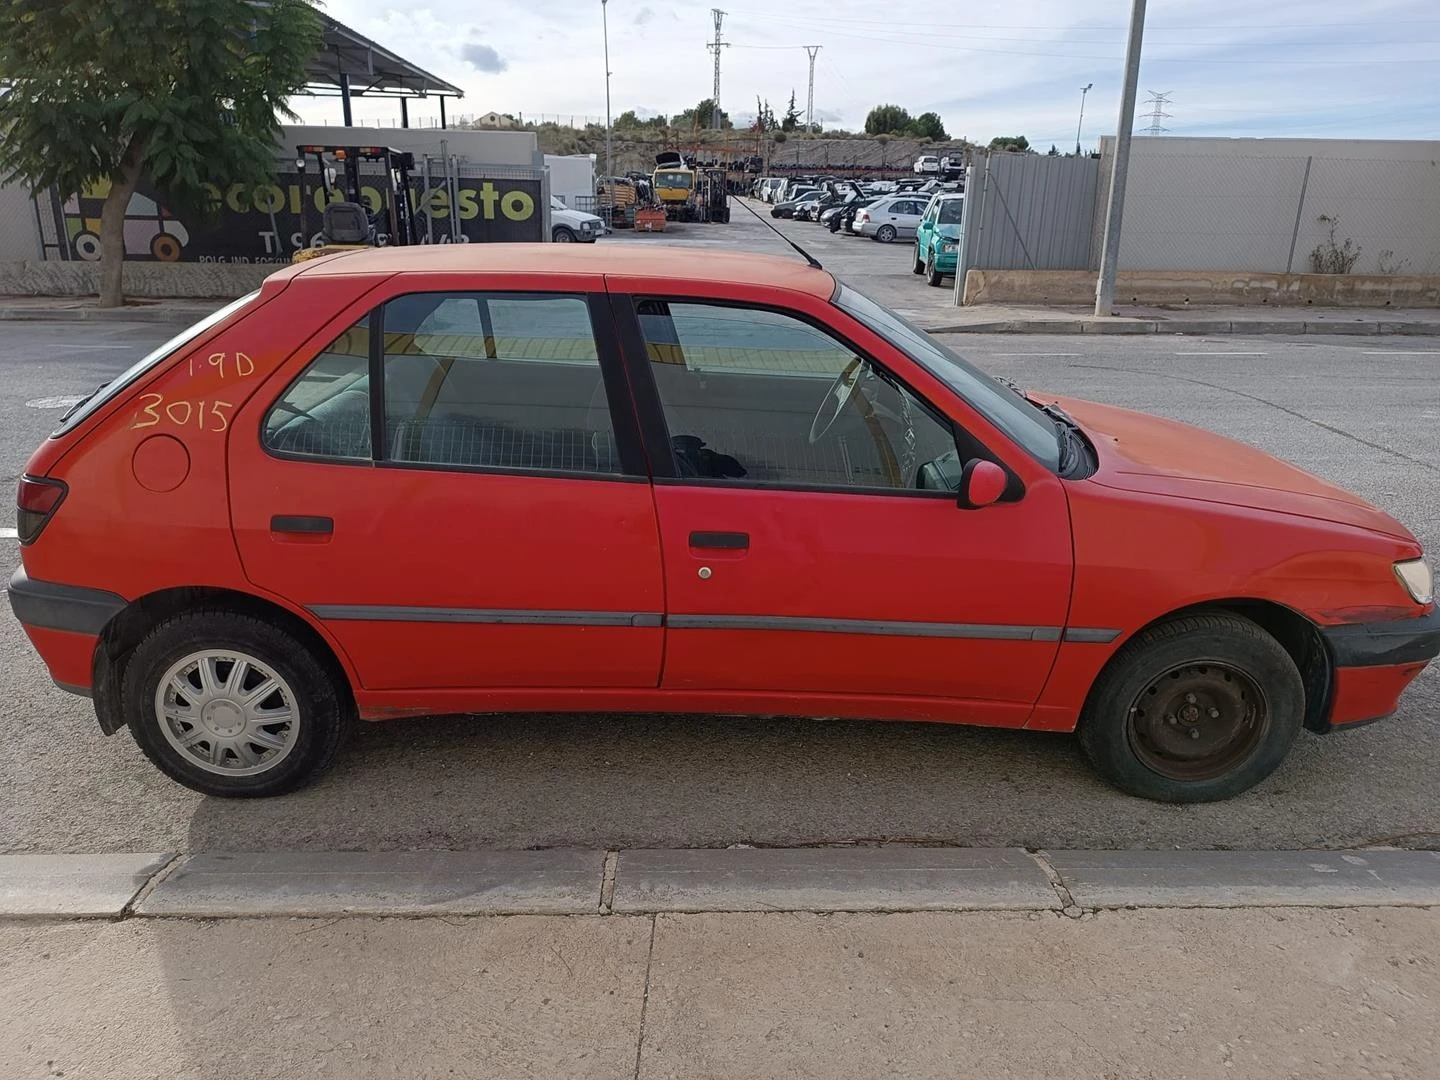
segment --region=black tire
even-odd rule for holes
[[[925,262],[922,258],[918,243],[917,242],[912,270],[912,274],[919,275],[925,273],[926,266]]]
[[[943,276],[936,268],[933,253],[925,268],[925,274],[928,285],[935,287],[940,287],[943,282]]]
[[[263,797],[291,792],[311,782],[329,767],[354,725],[354,710],[347,690],[306,644],[266,621],[224,610],[201,610],[176,616],[159,624],[138,645],[126,666],[122,690],[123,715],[138,746],[155,766],[180,784],[208,795],[227,797]],[[154,699],[169,668],[188,656],[207,649],[241,651],[272,669],[293,690],[295,726],[289,751],[272,767],[251,775],[229,775],[205,770],[170,743],[162,730]]]
[[[577,236],[571,229],[565,226],[557,226],[552,231],[552,241],[559,243],[572,243],[577,242]]]
[[[1235,615],[1216,613],[1180,617],[1153,627],[1129,642],[1116,655],[1091,687],[1077,731],[1084,751],[1099,773],[1120,789],[1136,796],[1172,803],[1195,803],[1226,799],[1246,791],[1272,773],[1286,757],[1303,723],[1306,700],[1301,674],[1287,651],[1257,624]],[[1176,698],[1185,686],[1193,689]]]
[[[894,227],[887,224],[880,226],[875,235],[875,239],[879,242],[888,244],[894,241],[898,237],[898,232]]]

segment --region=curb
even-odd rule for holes
[[[160,307],[121,308],[107,309],[88,307],[56,308],[32,305],[0,306],[0,321],[83,322],[87,321],[165,324],[188,326],[213,310],[198,307],[188,310],[178,310]],[[216,301],[217,308],[227,301]]]
[[[951,324],[923,325],[922,329],[933,334],[991,334],[1010,333],[1066,335],[1085,334],[1107,335],[1184,334],[1220,335],[1233,334],[1257,336],[1279,334],[1297,335],[1308,334],[1369,336],[1387,335],[1440,336],[1440,323],[1367,321],[1351,322],[1248,320],[1181,320],[1021,319]]]
[[[1391,850],[1335,851],[1055,851],[889,846],[768,849],[314,852],[93,855],[0,855],[0,918],[187,918],[487,915],[591,915],[718,912],[1050,911],[1067,913],[1126,908],[1440,907],[1440,852]]]

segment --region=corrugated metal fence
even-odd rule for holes
[[[968,169],[964,240],[960,281],[967,269],[1062,270],[1086,269],[1090,266],[1100,160],[1091,158],[1005,153],[991,153]]]

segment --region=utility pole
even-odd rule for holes
[[[730,44],[722,40],[722,25],[726,12],[717,8],[712,8],[714,23],[714,40],[707,44],[707,49],[714,54],[714,71],[712,101],[712,117],[713,125],[717,130],[722,127],[720,110],[721,70],[721,50]]]
[[[611,72],[608,63],[608,31],[607,0],[602,0],[602,30],[604,45],[604,56],[606,87],[606,167],[605,190],[607,194],[608,211],[606,215],[607,227],[613,220],[615,198],[614,185],[610,83]]]
[[[814,108],[814,85],[815,63],[818,52],[822,46],[814,45],[804,47],[809,57],[809,69],[806,122],[806,129],[809,134],[814,132],[813,120]]]
[[[1118,252],[1122,223],[1144,27],[1146,0],[1132,0],[1132,12],[1127,45],[1126,62],[1113,161],[1111,171],[1105,227],[1096,293],[1095,315],[1099,317],[1112,315],[1115,290]]]
[[[1081,133],[1083,126],[1083,121],[1085,106],[1086,96],[1093,87],[1093,82],[1082,88],[1082,98],[1080,107],[1079,120],[1077,124],[1076,157],[1080,156],[1082,152],[1081,139]]]
[[[1163,111],[1165,105],[1170,104],[1169,99],[1172,92],[1159,93],[1152,91],[1149,93],[1150,99],[1146,104],[1152,107],[1152,111],[1148,114],[1150,124],[1146,134],[1153,136],[1158,136],[1169,131],[1160,123],[1164,119],[1171,118],[1171,114]]]

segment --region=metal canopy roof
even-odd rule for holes
[[[334,96],[343,94],[341,75],[349,78],[351,96],[425,97],[436,96],[464,97],[461,89],[433,75],[325,14],[317,11],[324,28],[324,43],[321,53],[311,61],[306,91],[315,96]]]

